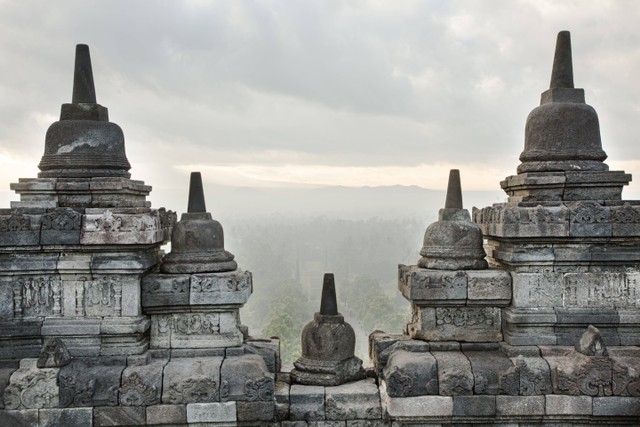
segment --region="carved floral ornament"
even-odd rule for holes
[[[546,379],[543,372],[537,371],[530,368],[522,356],[518,356],[514,366],[501,374],[499,378],[500,389],[506,394],[528,396],[548,394],[550,391],[548,370],[546,373]]]
[[[123,379],[119,392],[120,398],[120,403],[127,406],[147,406],[159,403],[159,399],[157,396],[157,387],[148,383],[140,376],[138,372],[133,372],[132,374],[124,378]]]
[[[245,392],[248,401],[272,401],[274,394],[274,379],[267,377],[263,377],[258,379],[250,379],[245,382]]]
[[[58,390],[56,382],[58,370],[53,368],[43,369],[34,370],[21,377],[18,381],[9,385],[4,392],[4,401],[5,409],[36,409],[57,407],[59,399]]]
[[[172,383],[169,387],[168,398],[170,403],[174,404],[187,403],[204,403],[218,401],[219,399],[217,382],[210,378],[190,378],[185,381]]]
[[[13,211],[10,215],[0,215],[0,232],[31,231],[31,219],[29,216],[22,214],[17,211]]]
[[[249,282],[247,281],[245,276],[233,276],[221,278],[217,277],[207,277],[191,276],[191,290],[194,292],[209,292],[242,291],[249,289]]]
[[[47,315],[58,316],[62,314],[61,299],[61,280],[57,277],[46,276],[42,277],[36,277],[20,278],[13,289],[13,307],[14,317],[29,316],[38,316]]]
[[[80,230],[81,226],[82,214],[70,208],[58,208],[53,211],[42,216],[42,229],[45,230],[67,231],[74,230]]]
[[[449,324],[457,326],[478,326],[493,325],[494,321],[494,317],[488,308],[484,307],[470,308],[446,307],[438,307],[436,310],[436,326],[445,325]]]
[[[620,206],[607,207],[593,201],[577,202],[569,207],[563,205],[548,207],[540,205],[533,207],[506,207],[502,205],[496,205],[480,209],[474,208],[473,213],[474,222],[481,224],[513,223],[522,224],[551,223],[563,223],[569,220],[571,223],[585,224],[609,222],[617,223],[634,224],[640,223],[640,206],[634,206],[627,202]]]
[[[91,231],[97,231],[110,233],[131,232],[146,232],[155,231],[160,228],[161,219],[156,210],[150,213],[130,215],[115,213],[110,210],[105,210],[102,214],[89,220]]]
[[[180,333],[186,335],[211,335],[220,333],[220,317],[218,313],[207,313],[203,314],[184,314],[166,315],[158,316],[156,328],[159,334],[165,334],[170,331]]]

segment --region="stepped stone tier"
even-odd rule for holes
[[[11,208],[0,209],[0,358],[37,357],[46,338],[62,338],[72,356],[126,355],[144,353],[149,345],[149,319],[142,313],[140,303],[140,276],[159,262],[160,249],[172,226],[174,214],[163,209],[152,209],[146,198],[152,188],[129,177],[122,133],[118,125],[108,122],[107,109],[96,103],[88,46],[78,45],[77,50],[72,104],[63,104],[60,121],[53,124],[47,133],[44,155],[40,165],[41,172],[38,178],[21,179],[10,187],[20,195],[20,201],[12,202]]]
[[[462,208],[462,194],[459,169],[450,171],[445,207],[439,211],[439,220],[428,227],[424,237],[424,245],[420,253],[422,257],[417,264],[421,267],[431,269],[446,270],[483,269],[487,268],[486,254],[483,248],[483,236],[479,226],[472,222],[468,210]]]
[[[21,179],[10,187],[21,197],[7,209],[0,209],[0,426],[263,426],[304,427],[497,426],[640,425],[640,202],[622,200],[621,190],[632,177],[607,168],[595,111],[584,103],[584,91],[574,88],[569,34],[563,31],[558,37],[550,88],[528,119],[520,168],[500,184],[509,196],[507,202],[472,211],[474,224],[463,206],[459,172],[451,171],[446,201],[437,222],[427,227],[418,265],[398,266],[398,288],[412,306],[412,317],[402,333],[373,332],[369,337],[370,368],[354,356],[355,335],[338,311],[333,275],[325,276],[320,310],[302,333],[302,354],[292,371],[280,367],[278,338],[251,338],[238,313],[253,291],[252,274],[239,268],[232,254],[225,250],[222,225],[207,212],[200,173],[191,174],[188,209],[179,222],[172,211],[152,209],[146,198],[152,188],[130,178],[121,129],[108,121],[107,109],[97,104],[87,46],[77,47],[72,104],[62,106],[61,119],[48,130],[38,178]],[[171,238],[173,250],[165,256],[160,247]]]
[[[324,274],[320,312],[314,314],[314,319],[305,326],[302,332],[301,342],[302,346],[302,356],[294,363],[295,367],[291,373],[292,381],[302,384],[326,386],[335,386],[351,381],[363,379],[365,375],[361,360],[354,356],[355,346],[355,333],[352,327],[344,321],[344,317],[338,312],[335,288],[334,274]]]
[[[142,281],[142,305],[145,312],[151,316],[151,328],[152,348],[184,349],[197,348],[222,348],[241,345],[244,339],[243,328],[240,323],[239,310],[247,301],[252,292],[252,277],[250,272],[239,270],[232,254],[223,249],[223,228],[206,210],[201,176],[199,172],[191,172],[188,210],[173,227],[171,253],[167,254],[160,266],[161,273],[148,274]]]
[[[469,425],[638,425],[640,418],[640,293],[638,286],[640,203],[621,201],[621,188],[632,179],[623,172],[610,172],[604,162],[596,112],[584,102],[584,91],[574,89],[569,32],[559,33],[550,89],[542,95],[542,104],[531,113],[527,121],[524,150],[517,174],[500,183],[509,196],[508,201],[472,212],[486,242],[488,268],[480,269],[472,264],[449,265],[440,259],[445,251],[429,251],[430,247],[454,247],[453,243],[435,244],[432,229],[438,230],[437,242],[458,242],[461,234],[471,240],[475,232],[458,233],[457,228],[429,225],[418,266],[399,265],[398,288],[411,303],[413,316],[402,335],[377,331],[370,335],[370,354],[379,383],[383,413],[399,424]],[[448,200],[456,200],[456,208],[462,209],[457,173],[451,173],[446,206],[435,225],[445,223]],[[465,244],[449,252],[464,257],[478,252]]]

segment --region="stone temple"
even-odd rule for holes
[[[223,226],[207,211],[201,175],[191,173],[188,209],[180,218],[171,210],[152,208],[146,198],[152,187],[131,179],[122,129],[110,121],[107,108],[97,103],[88,46],[77,45],[72,101],[61,106],[60,119],[47,130],[38,178],[21,178],[10,186],[20,198],[0,211],[0,426],[285,426],[290,427],[499,426],[640,425],[640,201],[623,201],[621,192],[632,176],[608,169],[596,111],[585,102],[585,91],[574,87],[569,32],[558,34],[550,86],[527,119],[524,148],[514,174],[499,183],[508,196],[507,202],[469,211],[463,207],[461,171],[451,170],[446,200],[437,221],[426,228],[423,247],[416,248],[416,265],[398,265],[398,289],[410,304],[412,316],[403,331],[373,331],[369,337],[369,362],[354,357],[355,334],[338,310],[335,289],[341,282],[328,273],[324,279],[321,307],[302,332],[303,353],[290,373],[281,369],[278,338],[254,338],[240,320],[240,310],[254,291],[252,277],[225,248]],[[170,240],[171,252],[160,250]]]

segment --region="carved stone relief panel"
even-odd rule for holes
[[[14,317],[58,316],[62,315],[61,294],[61,282],[59,278],[54,276],[43,276],[41,277],[21,277],[13,286],[13,311]]]
[[[568,308],[577,307],[612,308],[640,308],[640,275],[636,274],[612,273],[569,273],[564,275],[563,306]]]
[[[122,284],[120,280],[117,276],[106,276],[96,278],[92,280],[85,277],[79,279],[84,283],[76,289],[76,315],[84,317],[117,317],[122,315]]]

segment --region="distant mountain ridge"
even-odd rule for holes
[[[417,186],[392,185],[394,186],[371,186],[359,187],[331,186],[310,188],[291,187],[287,188],[225,187],[219,186],[206,189],[207,199],[215,200],[214,215],[240,217],[281,216],[288,217],[325,216],[358,219],[374,217],[389,218],[436,218],[439,209],[444,207],[445,191],[428,189]],[[470,210],[473,206],[482,207],[506,200],[506,195],[500,191],[467,191],[463,191],[464,207]]]

